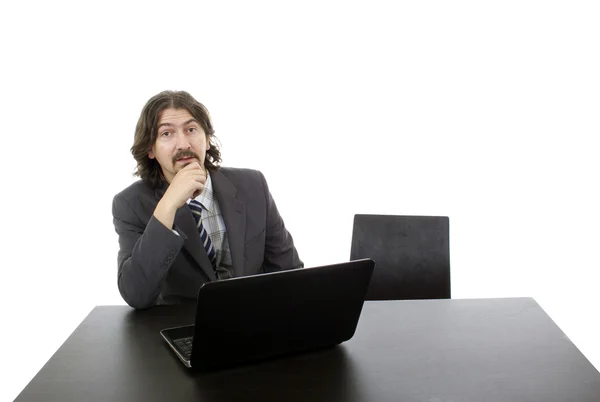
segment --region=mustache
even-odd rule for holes
[[[184,150],[177,153],[172,157],[172,161],[173,165],[179,160],[185,158],[195,158],[199,161],[200,159],[198,155],[194,152],[190,150]]]

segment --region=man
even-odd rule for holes
[[[220,167],[221,154],[214,141],[214,131],[207,109],[186,92],[165,91],[151,98],[144,107],[136,127],[134,142],[131,151],[137,163],[136,173],[141,179],[115,196],[112,207],[114,226],[119,238],[118,267],[118,288],[123,298],[130,306],[139,309],[159,304],[173,304],[194,300],[201,285],[209,281],[303,267],[292,239],[284,224],[262,174],[254,170]]]

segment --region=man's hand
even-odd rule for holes
[[[192,162],[184,167],[175,175],[168,188],[161,200],[161,202],[165,201],[165,203],[176,210],[184,205],[189,198],[194,198],[201,193],[204,188],[207,178],[206,174],[198,162]]]
[[[175,214],[178,208],[182,207],[190,198],[194,198],[202,192],[207,179],[207,174],[198,162],[192,162],[180,170],[175,176],[171,182],[167,190],[159,202],[154,212],[154,216],[169,229],[172,229]]]

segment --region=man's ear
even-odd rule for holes
[[[152,149],[148,152],[148,156],[150,159],[154,159],[155,157],[153,150]]]

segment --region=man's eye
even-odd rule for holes
[[[170,134],[170,132],[164,132],[160,135],[165,136],[169,136]]]
[[[194,127],[191,127],[187,130],[191,133],[193,133],[197,131],[198,130]]]

